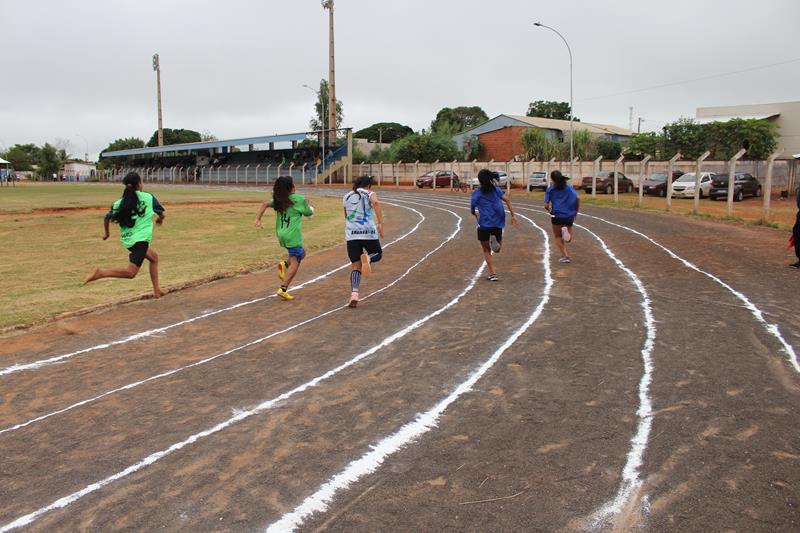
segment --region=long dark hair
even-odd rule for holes
[[[289,197],[294,187],[293,180],[291,176],[281,176],[276,179],[273,189],[273,208],[277,211],[282,213],[292,206],[292,202]]]
[[[567,178],[563,176],[559,170],[554,170],[551,174],[551,179],[554,183],[555,189],[559,190],[563,190],[566,186],[566,182]]]
[[[135,172],[129,172],[122,181],[125,186],[120,204],[118,208],[112,215],[112,219],[121,226],[129,228],[133,227],[135,223],[134,217],[139,217],[143,216],[145,211],[139,204],[139,199],[136,192],[141,181],[141,177]]]
[[[481,169],[478,174],[478,178],[480,185],[480,190],[485,193],[488,193],[494,191],[495,185],[494,181],[498,179],[497,173],[487,169]]]

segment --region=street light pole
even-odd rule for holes
[[[573,58],[570,46],[564,36],[552,27],[545,25],[540,22],[535,22],[534,26],[545,28],[550,30],[557,34],[562,39],[566,46],[569,54],[570,82],[570,178],[574,180],[573,171],[574,147],[573,124],[574,115],[573,102]]]
[[[322,171],[324,171],[325,165],[325,102],[320,93],[321,92],[303,83],[303,87],[307,88],[317,95],[317,99],[321,102],[321,120],[322,118],[320,138],[321,142],[321,159]]]
[[[157,77],[157,96],[158,118],[158,132],[157,134],[158,146],[163,146],[163,136],[162,113],[161,88],[160,77],[160,67],[159,54],[154,54],[152,59],[153,63],[153,70],[156,71]]]

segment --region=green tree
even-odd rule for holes
[[[328,105],[329,101],[328,90],[328,81],[321,78],[318,93],[318,98],[314,106],[314,115],[308,124],[313,131],[325,130],[329,128],[329,122]],[[337,125],[341,125],[343,121],[343,106],[341,100],[336,100],[336,121]],[[324,108],[325,113],[322,112]]]
[[[391,143],[414,132],[411,127],[394,122],[381,122],[370,126],[354,133],[354,137],[366,139],[372,142],[376,142]]]
[[[532,117],[536,117],[565,120],[569,120],[571,112],[571,108],[568,102],[546,101],[539,100],[530,103],[526,115]],[[575,122],[581,119],[574,118]]]
[[[521,142],[526,152],[526,159],[535,159],[539,161],[546,161],[555,156],[556,150],[554,144],[547,136],[544,130],[536,128],[528,128],[522,133]]]
[[[200,142],[202,138],[201,134],[197,131],[186,129],[177,129],[163,128],[163,139],[164,145],[182,144],[187,143]],[[156,130],[146,145],[149,147],[154,147],[158,145],[158,131]]]
[[[218,137],[207,130],[204,130],[201,134],[201,141],[219,141]]]
[[[706,146],[709,144],[704,126],[697,123],[692,118],[681,118],[674,122],[669,124],[664,127],[664,157],[670,158],[676,153],[680,152],[684,158],[690,159],[694,159],[698,157],[706,150]]]
[[[109,144],[101,153],[129,149],[143,148],[146,145],[142,139],[134,137],[128,138],[119,138]],[[117,164],[123,163],[126,159],[124,156],[117,156],[113,157],[103,157],[98,164],[98,168],[103,169],[109,168]]]
[[[446,133],[459,133],[475,127],[489,120],[488,117],[481,107],[477,106],[466,107],[466,106],[452,108],[446,107],[440,110],[431,124],[431,129],[433,132]]]
[[[583,130],[574,131],[573,139],[574,156],[579,158],[581,160],[587,160],[596,150],[594,138],[592,136],[589,131]],[[567,160],[569,156],[568,146],[569,144],[569,136],[567,135],[564,142],[567,152]]]
[[[58,150],[47,142],[39,151],[37,164],[38,168],[38,175],[44,177],[49,177],[60,172],[62,161],[59,156]]]
[[[632,134],[628,143],[626,152],[635,158],[641,158],[646,155],[650,155],[657,158],[663,152],[664,138],[661,134],[654,132],[647,132],[643,133],[636,133]]]
[[[2,157],[11,163],[14,169],[20,171],[30,171],[38,162],[40,148],[33,144],[16,144],[2,154]]]
[[[604,159],[609,159],[616,160],[622,153],[622,146],[620,142],[605,138],[602,138],[597,141],[597,151],[598,155],[602,155]]]
[[[744,157],[751,160],[766,159],[774,152],[777,146],[777,126],[769,121],[761,119],[741,119],[737,118],[726,122],[715,122],[705,125],[709,149],[713,150],[715,158],[722,159],[729,159],[742,148],[748,150]]]
[[[458,159],[460,154],[451,135],[442,133],[430,132],[431,133],[420,134],[416,133],[405,137],[394,142],[391,147],[391,152],[394,160],[431,162],[438,161],[452,161]]]

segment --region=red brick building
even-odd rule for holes
[[[504,161],[510,161],[516,156],[525,152],[521,139],[524,131],[529,128],[521,126],[506,126],[502,128],[478,135],[478,138],[482,146],[482,158],[487,160]]]

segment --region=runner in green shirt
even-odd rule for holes
[[[123,278],[132,279],[136,276],[145,258],[149,260],[149,271],[153,287],[154,295],[157,299],[162,296],[158,276],[158,255],[150,245],[153,234],[153,216],[157,216],[156,223],[160,225],[164,219],[164,209],[152,194],[142,191],[142,180],[136,172],[129,172],[123,180],[124,188],[122,197],[114,203],[104,219],[104,240],[109,239],[109,225],[112,220],[120,225],[120,240],[123,246],[129,250],[129,266],[122,268],[96,268],[85,280],[84,284],[103,278]]]
[[[286,300],[291,300],[295,298],[288,292],[288,287],[298,271],[300,263],[306,255],[302,245],[302,235],[301,228],[303,215],[309,217],[313,215],[314,211],[313,207],[303,196],[296,193],[292,178],[288,176],[278,177],[274,184],[272,201],[263,203],[256,217],[255,224],[258,229],[262,227],[261,219],[267,208],[273,208],[276,212],[275,231],[280,245],[288,250],[288,260],[279,262],[278,267],[278,275],[282,282],[277,292],[278,296]]]

